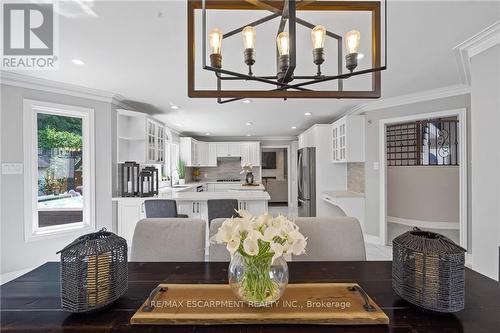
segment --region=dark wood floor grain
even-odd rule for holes
[[[391,283],[391,262],[293,262],[289,264],[290,274],[290,283],[315,282],[358,282],[386,313],[389,317],[391,322],[389,326],[340,326],[304,325],[241,325],[219,326],[131,326],[129,322],[130,318],[145,300],[152,289],[160,283],[227,283],[227,263],[129,263],[129,288],[126,294],[107,309],[92,314],[84,315],[70,314],[60,309],[59,263],[47,263],[28,273],[0,287],[1,332],[167,332],[216,332],[225,333],[270,332],[274,333],[311,332],[368,332],[372,333],[385,332],[435,332],[439,333],[458,332],[488,333],[500,331],[500,284],[468,269],[466,273],[466,296],[465,309],[455,314],[435,314],[412,306],[393,293]]]

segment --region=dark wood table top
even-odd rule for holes
[[[67,313],[60,309],[59,263],[49,262],[16,279],[1,286],[1,332],[205,332],[284,332],[288,333],[295,332],[437,332],[441,333],[454,332],[500,332],[500,284],[471,270],[466,269],[466,298],[464,310],[454,314],[435,314],[414,307],[402,300],[392,291],[391,280],[391,262],[289,262],[290,283],[319,282],[358,282],[390,318],[390,325],[372,326],[283,325],[174,326],[131,326],[129,322],[130,318],[146,299],[150,291],[160,283],[227,283],[227,263],[129,263],[129,288],[127,293],[107,309],[88,315]]]

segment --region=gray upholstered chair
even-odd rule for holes
[[[170,218],[148,218],[139,221],[136,225],[132,241],[131,256],[131,261],[159,262],[174,261],[204,261],[205,253],[206,222],[200,219]]]
[[[230,261],[230,255],[227,250],[225,245],[213,243],[210,243],[209,250],[209,261]],[[210,223],[209,232],[210,238],[216,234],[223,222],[227,218],[216,218]]]
[[[350,217],[337,216],[335,217],[315,217],[297,218],[296,222],[299,227],[299,231],[307,238],[307,243],[306,254],[299,256],[292,256],[293,261],[362,261],[366,260],[365,246],[362,231],[359,222],[356,218]]]
[[[177,205],[175,200],[159,199],[144,200],[146,218],[174,218],[178,217],[187,218],[187,215],[179,214],[177,212]]]
[[[238,200],[234,199],[216,199],[212,200],[207,200],[208,216],[209,225],[212,220],[219,218],[230,218],[237,215],[236,210],[238,210]]]

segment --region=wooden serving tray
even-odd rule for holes
[[[350,283],[313,283],[309,284],[289,284],[283,296],[275,303],[268,307],[254,308],[237,300],[228,284],[160,284],[131,319],[131,324],[181,325],[186,324],[208,325],[213,324],[255,324],[259,323],[280,324],[305,324],[358,325],[389,324],[389,320],[386,314],[370,299],[359,285]]]

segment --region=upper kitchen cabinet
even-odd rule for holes
[[[241,150],[240,143],[238,142],[218,142],[216,147],[217,157],[241,157]]]
[[[216,145],[215,143],[202,142],[194,139],[190,137],[180,137],[180,157],[184,162],[186,166],[191,167],[213,167],[217,166]]]
[[[332,162],[336,163],[357,162],[365,162],[365,121],[364,116],[356,115],[352,116],[346,116],[336,121],[331,125],[332,155]]]
[[[166,136],[166,129],[164,125],[142,113],[134,111],[122,110],[117,110],[117,136],[118,144],[117,155],[118,163],[122,163],[126,161],[134,161],[138,163],[163,163],[165,160],[165,143],[168,139]]]
[[[252,164],[252,166],[260,166],[261,164],[261,155],[260,142],[244,142],[240,144],[241,158],[241,165],[244,166],[250,164]]]

